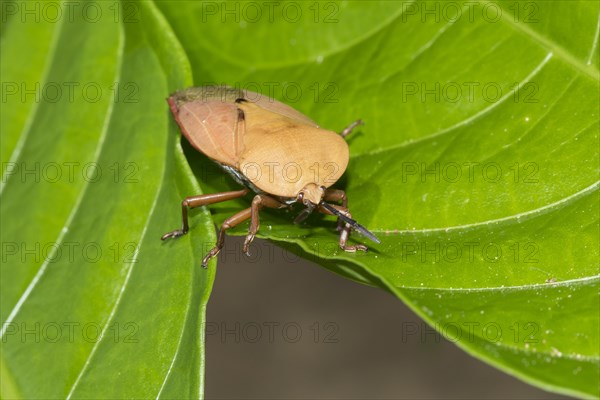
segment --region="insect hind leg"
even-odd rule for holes
[[[360,125],[364,125],[364,122],[360,119],[357,120],[353,122],[340,132],[340,135],[344,138],[351,133],[354,129],[355,128]]]

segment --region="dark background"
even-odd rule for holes
[[[469,399],[559,399],[564,397],[537,389],[473,358],[452,343],[440,337],[399,300],[381,289],[362,285],[336,275],[313,263],[299,258],[281,248],[256,239],[251,258],[241,255],[243,237],[228,237],[219,260],[217,275],[207,312],[206,399],[274,399],[371,398],[392,399]]]

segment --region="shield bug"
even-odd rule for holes
[[[207,156],[218,164],[245,188],[237,191],[187,197],[182,202],[182,228],[162,235],[162,240],[183,235],[188,232],[188,209],[242,197],[251,191],[255,192],[251,206],[225,220],[220,229],[216,246],[207,253],[202,262],[203,267],[222,249],[226,230],[250,219],[249,231],[242,250],[246,253],[259,228],[259,211],[263,208],[285,208],[300,202],[305,208],[296,219],[297,223],[303,220],[314,210],[338,217],[339,245],[341,249],[351,252],[368,250],[363,244],[347,245],[350,230],[355,229],[378,244],[378,238],[353,219],[348,209],[348,201],[344,190],[329,188],[343,175],[349,160],[349,149],[344,137],[363,122],[359,120],[351,124],[339,134],[319,127],[315,122],[291,107],[280,102],[253,92],[222,86],[190,87],[174,93],[168,99],[168,104],[183,134],[194,148]]]

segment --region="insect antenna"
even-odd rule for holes
[[[368,238],[376,243],[381,243],[379,239],[371,232],[366,228],[354,220],[348,217],[331,205],[322,201],[319,205],[338,217]]]

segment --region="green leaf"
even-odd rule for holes
[[[377,2],[348,1],[344,2],[282,2],[257,14],[249,3],[167,2],[158,3],[189,55],[196,85],[223,83],[271,95],[299,109],[327,128],[339,130],[358,117],[367,124],[349,137],[351,160],[345,176],[337,186],[346,189],[354,217],[381,237],[382,245],[372,245],[368,254],[350,254],[338,250],[334,220],[313,214],[302,227],[292,225],[295,212],[263,211],[260,236],[274,240],[352,279],[382,287],[400,297],[429,323],[468,352],[509,373],[545,389],[582,397],[599,396],[600,306],[599,302],[598,117],[599,79],[598,67],[599,3],[590,1],[516,2]],[[206,191],[216,192],[236,188],[234,183],[186,145],[188,159]],[[249,204],[246,199],[213,207],[217,223]],[[355,233],[352,240],[366,242]],[[244,235],[245,226],[234,231]]]
[[[201,270],[198,260],[203,251],[197,247],[198,238],[215,241],[214,230],[207,211],[195,214],[193,233],[174,243],[161,243],[160,234],[176,227],[181,215],[177,205],[186,194],[200,192],[178,144],[179,134],[164,99],[174,90],[192,84],[189,63],[171,29],[151,2],[39,3],[14,2],[3,4],[2,50],[2,172],[0,213],[2,221],[1,313],[2,319],[1,393],[3,398],[116,398],[201,397],[203,392],[204,345],[203,334],[206,301],[214,278],[214,262],[209,270]]]

